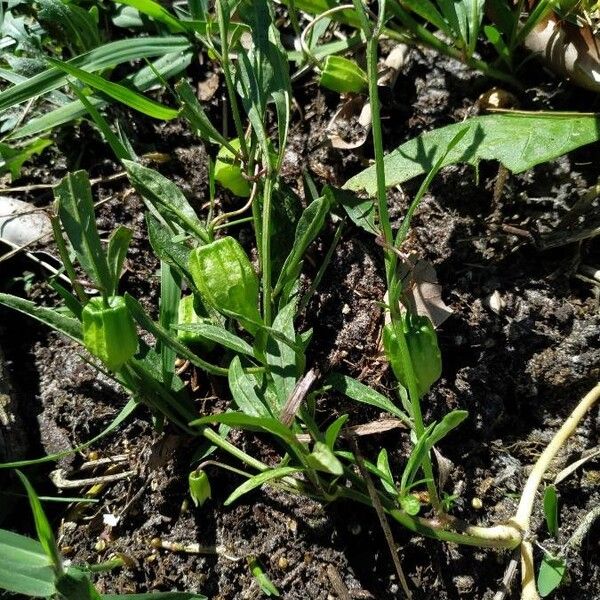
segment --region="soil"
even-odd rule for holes
[[[528,469],[581,396],[598,381],[600,374],[600,322],[597,288],[577,277],[579,264],[600,265],[599,247],[588,240],[543,250],[535,241],[558,227],[562,217],[596,180],[600,146],[596,143],[519,176],[509,176],[499,197],[493,198],[498,165],[480,164],[478,176],[465,166],[446,168],[435,180],[414,221],[408,248],[433,264],[452,315],[438,330],[444,362],[443,376],[424,401],[426,421],[437,419],[452,409],[468,409],[469,419],[440,445],[440,452],[452,463],[444,491],[457,496],[451,513],[477,524],[501,522],[513,512]],[[262,593],[248,568],[248,557],[257,557],[284,599],[341,599],[340,579],[352,598],[394,599],[403,597],[375,511],[346,501],[325,505],[266,487],[225,508],[222,502],[239,482],[239,476],[208,466],[214,497],[199,510],[188,504],[186,479],[199,442],[168,427],[161,434],[153,428],[150,414],[141,406],[124,426],[92,447],[99,457],[125,456],[129,478],[104,486],[95,503],[76,510],[51,507],[62,551],[70,561],[96,564],[117,554],[127,565],[95,577],[100,589],[109,593],[180,590],[201,592],[213,600],[254,598]],[[127,398],[113,382],[89,366],[80,348],[21,316],[1,310],[2,344],[28,440],[27,456],[37,456],[85,442],[109,425]],[[340,370],[390,395],[393,382],[381,357],[379,334],[383,319],[379,304],[385,291],[379,246],[364,231],[348,226],[321,285],[300,320],[300,330],[314,328],[308,365]],[[477,98],[494,84],[481,75],[432,53],[412,48],[395,89],[384,94],[384,140],[390,150],[421,132],[477,114]],[[421,538],[391,524],[403,567],[415,599],[491,599],[499,587],[511,554],[449,545]],[[324,131],[341,101],[305,78],[295,90],[297,106],[284,173],[287,183],[300,190],[302,171],[308,168],[319,183],[340,184],[364,167],[372,152],[368,144],[353,151],[330,148]],[[154,312],[158,301],[157,263],[147,246],[142,203],[122,179],[96,186],[100,228],[107,232],[118,222],[134,227],[135,235],[122,285]],[[160,125],[137,118],[126,120],[137,151],[167,154],[170,160],[157,168],[175,180],[200,212],[207,194],[206,148],[179,123]],[[62,130],[50,160],[39,158],[21,183],[54,182],[72,167],[87,168],[91,177],[108,176],[119,169],[91,127],[85,123]],[[600,502],[600,457],[595,457],[559,484],[562,545],[586,514]],[[565,600],[600,598],[600,523],[595,523],[579,548],[568,550],[568,580],[552,597]],[[555,80],[533,64],[524,78],[532,87],[517,93],[523,109],[598,110],[598,98]],[[599,444],[599,414],[596,408],[584,420],[554,464],[547,480]],[[333,394],[318,398],[318,420],[327,423],[347,412],[351,424],[367,423],[382,415]],[[409,445],[406,431],[396,430],[361,440],[363,455],[374,460],[378,448],[387,447],[393,466],[403,465]],[[189,371],[185,376],[195,383],[199,412],[224,409],[228,397],[223,383]],[[48,471],[59,467],[72,480],[88,475],[77,470],[90,456],[86,451],[36,471],[38,490],[61,495],[47,480]],[[234,432],[231,439],[265,461],[273,457],[268,440]],[[394,222],[401,218],[420,181],[414,181],[389,196]],[[332,225],[310,250],[305,269],[307,283],[333,237]],[[36,270],[22,257],[5,267],[7,287],[23,291],[22,269]],[[9,523],[30,521],[26,508],[8,505],[0,515]],[[28,295],[39,302],[53,303],[54,295],[42,284],[27,284]],[[204,554],[157,549],[157,541],[203,546]],[[533,532],[544,546],[556,551],[537,509]],[[22,197],[48,207],[50,194],[31,192]],[[118,517],[116,525],[106,524],[106,514]],[[221,114],[217,99],[211,100],[215,116]],[[62,491],[64,495],[84,494],[84,489]],[[218,452],[216,459],[232,462]]]

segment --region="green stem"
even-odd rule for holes
[[[244,162],[248,160],[248,149],[245,137],[244,129],[242,124],[236,92],[231,73],[232,73],[231,62],[229,56],[229,45],[228,32],[229,14],[227,14],[227,23],[223,11],[223,0],[218,0],[216,4],[220,38],[221,44],[221,64],[225,80],[228,96],[231,106],[232,113],[237,135],[240,142],[240,148],[244,158]],[[226,2],[224,7],[229,8]]]
[[[265,325],[271,326],[272,294],[272,284],[271,279],[272,275],[271,252],[271,223],[273,183],[272,176],[268,176],[265,182],[263,190],[262,222],[261,229],[261,250],[260,254],[262,278],[263,300],[263,318]]]

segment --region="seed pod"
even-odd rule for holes
[[[190,495],[196,507],[201,506],[211,497],[211,486],[207,474],[201,470],[199,471],[195,470],[190,473],[188,478]]]
[[[188,295],[180,300],[178,308],[178,325],[191,325],[198,324],[203,322],[202,315],[201,317],[196,309],[197,302],[193,295]],[[183,343],[190,346],[197,346],[208,352],[214,348],[214,342],[208,339],[197,332],[178,329],[177,334],[177,338]]]
[[[203,301],[218,310],[225,313],[230,312],[238,314],[247,319],[254,322],[260,322],[261,318],[258,309],[258,278],[244,250],[234,238],[227,236],[208,244],[197,248],[190,253],[189,268],[194,283],[202,295]],[[241,323],[249,332],[254,333],[258,328],[254,325],[245,321]]]
[[[440,351],[438,346],[435,328],[428,317],[410,314],[402,320],[407,344],[416,380],[419,397],[424,396],[441,375],[442,364]],[[400,347],[392,323],[384,326],[383,335],[383,342],[385,351],[394,373],[400,384],[406,388],[408,384],[401,358]]]
[[[91,354],[102,360],[111,371],[117,371],[137,352],[138,339],[134,322],[123,297],[119,296],[111,296],[105,302],[102,297],[95,297],[90,300],[83,309],[82,313],[84,345]]]
[[[320,85],[326,88],[339,93],[359,93],[365,91],[368,86],[368,79],[366,73],[353,61],[343,57],[335,55],[328,55],[325,60],[319,81]]]
[[[237,196],[246,197],[250,196],[250,186],[247,180],[243,177],[240,163],[232,152],[223,145],[218,152],[215,164],[214,175],[216,181]],[[236,150],[240,151],[240,143],[239,139],[233,139],[229,142]]]

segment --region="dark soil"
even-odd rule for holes
[[[435,181],[418,212],[408,246],[435,266],[445,300],[454,313],[438,330],[445,368],[441,379],[423,403],[428,422],[456,408],[469,410],[469,419],[439,447],[453,465],[444,491],[458,495],[452,513],[476,524],[503,522],[513,511],[528,469],[581,396],[597,382],[600,375],[600,317],[594,287],[576,277],[579,264],[600,265],[600,253],[590,240],[545,250],[517,230],[539,234],[552,230],[588,187],[596,183],[600,147],[597,143],[519,176],[509,176],[500,197],[492,201],[497,165],[481,164],[478,183],[472,168],[448,167]],[[403,598],[375,511],[343,501],[326,506],[266,488],[224,508],[222,502],[240,481],[236,475],[209,466],[214,498],[198,510],[187,501],[187,475],[199,442],[170,429],[157,434],[145,409],[140,407],[127,424],[92,448],[103,458],[126,454],[131,477],[103,488],[97,503],[76,511],[53,511],[61,548],[68,560],[95,564],[116,555],[126,559],[126,567],[96,576],[100,589],[110,593],[156,590],[198,591],[215,600],[259,597],[260,589],[248,570],[247,557],[256,556],[285,599],[327,599],[339,597],[334,582],[338,574],[354,598]],[[87,441],[109,424],[127,400],[118,387],[87,364],[76,346],[18,315],[2,310],[2,343],[29,437],[29,457],[59,450]],[[301,319],[303,329],[315,328],[308,366],[334,367],[390,394],[393,382],[380,355],[381,301],[384,291],[380,247],[365,232],[348,227],[318,292]],[[477,114],[476,98],[492,86],[489,80],[437,55],[412,49],[398,84],[387,96],[384,108],[384,138],[389,150],[420,133]],[[392,525],[402,562],[415,598],[490,599],[498,589],[510,554],[454,546],[416,537]],[[368,144],[352,152],[328,147],[324,130],[339,104],[339,96],[324,93],[307,79],[298,87],[296,98],[305,118],[295,116],[284,174],[289,184],[298,189],[303,169],[309,169],[320,183],[341,184],[364,166],[371,153]],[[150,308],[158,304],[157,263],[146,245],[142,203],[121,179],[96,187],[101,228],[108,232],[117,222],[133,226],[136,234],[122,285]],[[139,152],[167,153],[171,160],[158,168],[178,182],[200,212],[206,195],[206,149],[179,124],[161,126],[141,120],[130,131]],[[61,133],[53,164],[39,160],[24,182],[53,182],[75,165],[89,170],[91,177],[111,175],[118,168],[91,128],[84,124]],[[595,457],[560,484],[561,544],[566,541],[585,514],[600,502],[600,457]],[[568,552],[569,577],[554,599],[600,599],[600,523],[588,532],[581,548]],[[533,65],[526,80],[534,83],[518,97],[524,109],[597,110],[598,99],[554,80]],[[549,478],[599,444],[598,409],[587,416],[554,465]],[[318,400],[318,417],[323,423],[349,412],[352,425],[378,419],[379,413],[331,394]],[[379,447],[387,447],[394,465],[403,465],[408,447],[407,433],[396,430],[362,441],[364,456],[374,459]],[[198,412],[225,406],[226,385],[189,372],[197,386]],[[389,195],[394,220],[401,218],[419,182],[412,182]],[[232,439],[267,461],[271,455],[267,441],[233,432]],[[310,251],[305,270],[308,280],[334,233],[328,229]],[[204,546],[204,555],[156,549],[156,540]],[[70,479],[89,475],[76,471],[87,456],[76,454],[57,464]],[[556,550],[537,510],[534,531],[543,545]],[[53,302],[49,289],[36,284],[29,292],[37,301]],[[27,199],[46,206],[50,195],[31,193]],[[38,487],[56,495],[41,469]],[[27,262],[14,262],[8,275],[20,273]],[[120,518],[114,527],[103,522],[106,513]],[[20,507],[8,520],[9,525],[28,511]],[[480,498],[482,509],[473,509],[472,498]],[[65,495],[83,494],[85,489],[64,491]]]

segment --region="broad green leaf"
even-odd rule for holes
[[[191,351],[170,332],[156,323],[147,315],[139,302],[129,294],[125,294],[126,303],[133,317],[138,323],[143,328],[150,333],[160,342],[173,349],[180,356],[199,368],[213,375],[227,375],[229,370],[209,363]]]
[[[164,24],[173,32],[185,32],[189,29],[185,26],[185,22],[179,20],[167,10],[157,2],[150,0],[119,0],[119,3],[127,5],[132,7],[155,20]]]
[[[175,329],[197,333],[204,337],[217,343],[226,348],[238,353],[253,357],[254,353],[252,347],[244,340],[238,336],[221,327],[207,323],[197,323],[193,324],[178,324],[174,326]]]
[[[0,174],[10,173],[12,180],[19,178],[23,164],[37,154],[40,154],[44,149],[52,144],[51,140],[44,138],[39,138],[34,140],[30,143],[24,146],[18,147],[13,147],[4,143],[0,143]]]
[[[134,412],[138,405],[134,399],[130,399],[108,426],[97,435],[88,441],[73,448],[53,454],[46,455],[37,459],[30,459],[0,464],[0,469],[7,468],[17,468],[49,462],[55,462],[65,457],[82,451],[112,432]],[[0,556],[2,556],[1,547],[0,543]]]
[[[329,385],[341,393],[356,401],[373,406],[391,414],[408,424],[410,423],[410,418],[399,409],[387,398],[370,387],[348,376],[338,373],[331,373],[325,381],[325,385]]]
[[[544,513],[548,529],[551,535],[556,538],[558,537],[558,531],[559,527],[558,518],[558,499],[555,486],[551,485],[545,488],[543,500]]]
[[[54,59],[47,59],[52,65],[62,70],[86,84],[119,102],[147,116],[162,120],[170,120],[179,116],[179,111],[168,107],[144,96],[143,95],[124,86],[107,80],[100,76],[76,67],[66,62],[59,61]]]
[[[329,195],[335,202],[343,207],[354,224],[375,235],[380,235],[380,231],[376,222],[376,205],[373,199],[369,198],[361,198],[354,193],[348,190],[334,188],[327,185],[323,190],[325,195]]]
[[[82,339],[82,332],[81,323],[77,320],[53,309],[37,305],[31,301],[8,294],[0,293],[0,303],[6,306],[26,314],[60,332],[76,341],[81,343]]]
[[[34,569],[38,568],[49,567],[51,563],[39,541],[33,539],[5,529],[0,529],[0,565],[5,568],[27,568]]]
[[[87,173],[83,171],[77,171],[67,175],[54,189],[55,198],[58,204],[58,211],[61,223],[82,267],[90,279],[101,289],[107,291],[112,288],[112,281],[103,247],[97,230],[91,188]]]
[[[561,558],[555,557],[545,554],[541,563],[538,574],[537,585],[540,596],[543,598],[549,595],[560,586],[566,573],[567,567],[565,561]]]
[[[141,92],[146,91],[160,81],[157,75],[166,80],[178,74],[189,66],[192,54],[188,52],[184,54],[178,53],[169,53],[122,80],[122,84],[136,89]],[[28,136],[36,135],[64,124],[85,116],[90,110],[79,99],[65,104],[38,117],[30,120],[21,127],[10,134],[10,139],[17,139]],[[109,101],[96,96],[90,96],[86,98],[92,107],[99,109],[107,105]]]
[[[498,160],[512,173],[518,173],[553,159],[581,146],[594,142],[600,138],[600,118],[593,114],[527,112],[513,112],[476,117],[423,134],[403,144],[384,158],[386,186],[392,187],[430,171],[446,150],[451,141],[463,127],[469,127],[466,135],[446,156],[442,165],[466,163],[476,166],[480,160]],[[376,192],[376,173],[373,165],[347,181],[343,188],[357,191],[365,190],[372,197]]]
[[[16,472],[26,490],[33,515],[37,534],[40,543],[49,560],[51,565],[56,573],[60,573],[62,569],[62,560],[57,547],[53,531],[43,509],[40,501],[34,489],[24,474],[17,470]]]
[[[289,284],[294,282],[299,276],[302,264],[302,258],[307,248],[316,237],[322,228],[326,217],[330,209],[330,201],[325,195],[310,204],[303,213],[298,223],[293,247],[282,268],[280,276],[274,289],[274,295],[276,295],[284,289]]]
[[[272,416],[266,404],[259,396],[256,378],[251,374],[245,373],[242,368],[240,358],[237,356],[232,359],[229,369],[228,378],[229,385],[233,400],[238,409],[248,415],[260,417],[270,417]]]
[[[271,481],[283,478],[294,473],[301,472],[301,469],[290,467],[280,467],[267,470],[252,477],[246,481],[232,492],[229,497],[225,500],[224,505],[229,505],[238,499],[243,495]]]
[[[55,593],[54,578],[54,573],[42,546],[38,541],[28,538],[6,530],[0,530],[0,590],[5,590],[12,593],[35,597],[49,597]]]
[[[175,36],[171,37],[144,37],[120,40],[106,44],[67,62],[70,66],[85,68],[86,72],[91,72],[114,66],[134,60],[154,57],[176,52],[182,52],[189,49],[190,44],[185,36]],[[65,71],[52,67],[18,84],[14,85],[0,93],[0,113],[10,107],[63,86],[66,82]]]
[[[98,46],[101,42],[98,26],[92,14],[73,3],[66,4],[60,0],[37,0],[40,7],[37,17],[46,29],[55,33],[58,29],[62,34],[61,39],[70,46],[74,46],[79,52],[85,52]]]
[[[112,288],[109,292],[109,295],[117,294],[119,281],[124,262],[133,234],[132,230],[125,226],[119,225],[110,236],[107,247],[107,259],[109,270],[113,284]]]
[[[131,183],[149,205],[149,207],[155,209],[164,218],[168,221],[177,223],[187,231],[194,234],[205,243],[209,241],[206,230],[198,218],[195,212],[179,188],[170,180],[154,170],[150,169],[132,161],[123,161]]]

